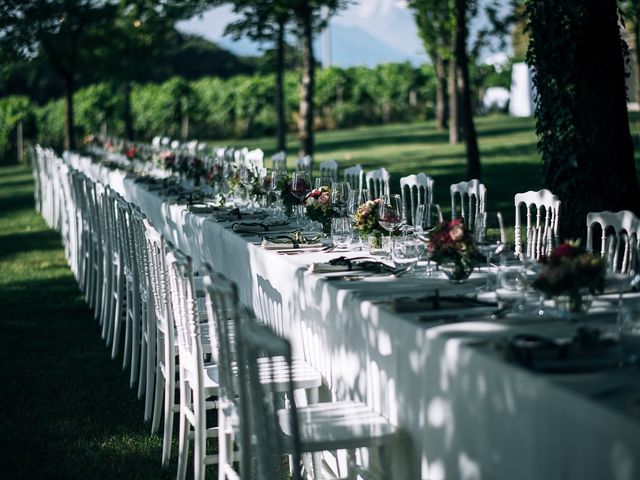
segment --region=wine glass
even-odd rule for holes
[[[402,224],[402,207],[400,195],[395,194],[391,195],[384,195],[381,199],[382,201],[379,207],[379,224],[381,227],[389,232],[389,240],[393,249],[392,239],[393,232],[399,228]]]
[[[491,259],[493,255],[501,253],[504,248],[505,239],[499,216],[501,214],[492,215],[486,212],[477,216],[475,226],[475,233],[476,245],[481,254],[486,257],[486,282],[484,286],[479,287],[478,291],[488,292],[492,290],[492,284],[490,274]]]
[[[310,177],[308,172],[304,170],[300,170],[295,172],[294,173],[292,179],[292,193],[297,199],[299,203],[296,207],[295,212],[296,219],[298,226],[303,229],[305,228],[305,223],[304,219],[306,215],[304,201],[305,198],[311,189]]]
[[[339,216],[343,216],[347,214],[348,205],[350,194],[351,189],[349,183],[345,182],[333,182],[331,189],[331,202],[333,207],[337,212]]]
[[[275,207],[275,215],[278,220],[282,219],[283,215],[283,212],[281,200],[282,191],[279,184],[283,177],[285,173],[280,170],[276,169],[272,169],[270,176],[270,187],[271,193],[275,199],[274,201]]]
[[[414,225],[413,229],[415,234],[425,245],[429,242],[431,234],[436,227],[443,221],[441,210],[439,204],[421,204],[416,207],[414,219]],[[431,264],[431,260],[428,255],[425,261],[427,261],[425,273],[427,277],[432,276],[433,270]]]

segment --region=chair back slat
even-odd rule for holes
[[[382,196],[391,194],[389,188],[390,175],[386,168],[382,168],[365,173],[365,188],[368,190],[370,198],[381,198]]]
[[[617,212],[607,211],[587,213],[587,250],[593,251],[593,233],[595,225],[601,229],[600,246],[600,256],[607,258],[607,267],[611,272],[627,273],[631,270],[635,270],[637,258],[637,238],[640,222],[633,212],[626,210]]]
[[[349,183],[352,191],[356,191],[358,192],[363,189],[363,180],[364,174],[362,166],[359,164],[352,167],[346,168],[343,173],[345,182]]]
[[[334,182],[338,182],[338,170],[339,166],[337,160],[327,160],[320,163],[319,168],[319,177],[326,177],[330,178]]]

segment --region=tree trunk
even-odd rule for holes
[[[636,102],[640,103],[640,19],[637,14],[633,20],[634,40],[635,53],[636,67],[636,73],[635,78],[636,82],[636,96],[637,94]]]
[[[439,54],[435,58],[436,89],[436,125],[438,130],[447,130],[447,107],[446,100],[447,100],[446,91],[447,87],[446,68],[445,62]]]
[[[22,163],[24,159],[23,136],[23,123],[21,119],[17,124],[16,138],[17,142],[16,141],[17,149],[17,157],[18,163]]]
[[[279,20],[276,44],[276,74],[275,97],[275,103],[277,119],[277,151],[286,151],[286,138],[287,126],[285,117],[284,98],[284,44],[285,24],[283,20]]]
[[[315,62],[313,49],[312,14],[308,1],[305,1],[300,17],[302,24],[303,35],[302,42],[302,66],[303,70],[302,75],[302,80],[300,92],[300,103],[298,125],[298,129],[300,141],[300,156],[313,155],[314,145],[314,102],[313,104],[314,86]]]
[[[129,81],[125,81],[123,85],[123,115],[125,138],[130,141],[134,141],[134,133],[132,112],[131,103],[131,84]]]
[[[76,144],[74,122],[74,110],[73,101],[74,87],[73,74],[69,74],[64,77],[65,114],[64,137],[64,150],[76,150]]]
[[[456,80],[456,62],[453,60],[449,60],[449,72],[447,80],[448,84],[449,108],[449,140],[450,144],[457,144],[459,141],[459,109],[458,94]]]
[[[536,112],[536,121],[543,161],[543,185],[559,196],[562,202],[560,218],[560,234],[562,239],[586,237],[585,220],[588,212],[608,210],[615,211],[626,209],[640,215],[640,191],[634,159],[634,149],[630,131],[626,101],[625,66],[616,0],[586,0],[563,3],[549,0],[528,1],[531,37],[529,54],[536,72],[534,80],[539,97]],[[557,58],[565,59],[558,65]]]
[[[473,118],[473,114],[469,81],[468,60],[466,48],[467,31],[466,16],[466,10],[467,0],[456,0],[456,28],[454,36],[455,38],[455,57],[457,84],[457,88],[461,123],[465,145],[467,160],[467,174],[469,178],[481,179],[481,170],[480,157],[477,140],[477,136]]]

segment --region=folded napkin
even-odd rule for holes
[[[398,313],[403,313],[428,310],[433,311],[453,310],[464,309],[474,309],[485,308],[489,311],[498,308],[498,304],[494,302],[485,301],[463,296],[443,296],[436,290],[434,294],[418,298],[402,297],[393,299],[391,303],[391,308]]]
[[[309,269],[310,273],[328,273],[354,271],[365,271],[375,273],[385,273],[392,274],[396,272],[395,268],[382,262],[370,260],[370,257],[361,257],[349,258],[342,256],[328,262],[314,263],[310,265]]]
[[[291,241],[292,242],[274,242],[263,238],[262,246],[264,249],[271,250],[303,249],[315,249],[324,247],[322,243],[299,243]]]
[[[238,222],[233,224],[232,229],[234,232],[241,233],[263,233],[269,231],[269,226],[263,223],[249,222]]]
[[[217,216],[218,221],[225,221],[248,220],[258,220],[263,219],[267,216],[264,212],[248,213],[243,213],[239,211],[232,211],[227,213],[219,213]]]
[[[188,208],[189,212],[198,214],[207,213],[212,213],[217,209],[211,205],[200,203],[195,203],[188,205]]]

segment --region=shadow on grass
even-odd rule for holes
[[[6,478],[158,478],[174,478],[175,468],[162,469],[160,465],[161,439],[149,435],[149,426],[143,423],[143,406],[128,385],[128,375],[120,369],[120,361],[112,361],[100,337],[99,328],[86,305],[70,272],[59,269],[59,274],[49,279],[34,278],[0,287],[0,303],[2,307],[0,351],[3,391],[8,393],[1,397],[0,448],[3,453],[2,471]],[[12,458],[20,458],[20,462],[10,462]]]
[[[10,212],[14,212],[19,209],[27,209],[31,211],[34,209],[34,198],[31,190],[24,192],[16,193],[9,195],[2,195],[0,192],[0,215]]]
[[[52,235],[50,231],[38,231],[32,232],[28,231],[23,233],[15,233],[4,235],[0,232],[0,260],[7,258],[19,253],[37,251],[56,250],[61,248],[60,238],[56,235]]]

